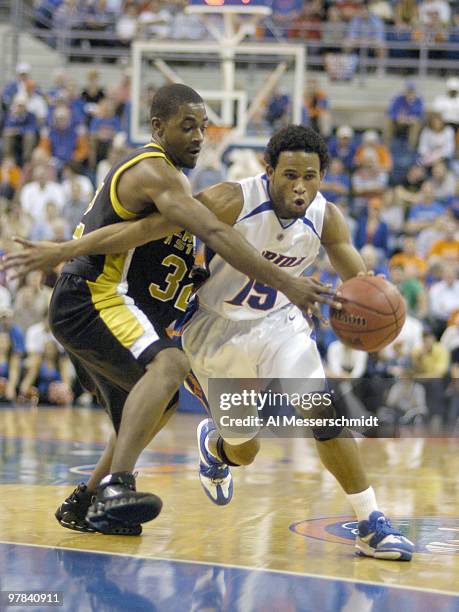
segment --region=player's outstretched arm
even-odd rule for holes
[[[172,224],[156,212],[139,220],[122,222],[103,227],[87,234],[78,239],[59,243],[48,241],[34,242],[18,237],[13,240],[23,246],[23,250],[6,254],[3,258],[0,268],[6,271],[14,268],[14,273],[10,278],[19,278],[34,270],[44,270],[53,268],[63,262],[76,257],[85,255],[110,254],[120,253],[144,244],[152,240],[160,239],[182,229]]]
[[[367,272],[366,266],[360,254],[352,243],[348,227],[344,217],[339,209],[334,204],[327,202],[321,241],[326,251],[332,266],[343,281],[358,275],[358,274]]]
[[[334,292],[328,287],[313,279],[292,277],[268,261],[236,231],[228,225],[222,222],[198,200],[192,197],[190,186],[186,178],[165,164],[158,177],[158,164],[155,168],[146,165],[141,169],[139,163],[138,170],[151,175],[150,181],[145,177],[137,183],[146,186],[146,192],[161,214],[172,223],[179,225],[202,240],[208,247],[217,253],[236,269],[249,277],[274,288],[285,294],[291,302],[304,310],[309,309],[314,302],[332,303],[339,308],[340,304],[333,300]]]

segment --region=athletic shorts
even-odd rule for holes
[[[118,431],[125,400],[130,390],[143,375],[147,366],[159,352],[167,348],[178,348],[177,344],[168,337],[165,331],[147,318],[130,297],[124,296],[124,303],[111,304],[108,299],[106,305],[95,305],[86,279],[73,274],[64,273],[59,278],[54,289],[49,308],[49,320],[52,333],[67,351],[82,384],[87,390],[96,395],[111,417],[116,431]]]
[[[209,402],[209,378],[266,379],[289,379],[282,382],[281,392],[298,392],[299,382],[291,379],[313,380],[319,390],[325,387],[325,374],[310,324],[297,307],[289,305],[260,319],[236,321],[224,318],[201,307],[184,327],[181,337],[183,350],[189,359],[193,376],[187,379],[187,386],[206,406],[218,426],[219,410]],[[254,417],[258,415],[256,408],[251,409]]]

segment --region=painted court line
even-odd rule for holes
[[[186,559],[178,559],[163,557],[140,555],[132,555],[125,553],[102,551],[96,551],[88,549],[66,547],[37,544],[20,543],[11,541],[0,540],[0,544],[19,546],[24,546],[64,550],[78,553],[78,552],[126,557],[133,559],[139,559],[164,562],[201,565],[212,567],[232,568],[250,571],[270,572],[280,574],[334,581],[356,584],[358,583],[406,591],[412,591],[446,595],[457,598],[459,597],[459,593],[451,591],[424,587],[419,587],[394,584],[386,584],[382,582],[333,576],[306,572],[299,572],[259,567],[253,567],[236,564],[227,564],[216,562],[209,562]]]

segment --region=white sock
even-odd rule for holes
[[[346,494],[349,503],[351,504],[359,522],[363,520],[367,520],[372,511],[378,510],[378,508],[373,488],[370,486],[369,488],[361,492],[353,494]]]

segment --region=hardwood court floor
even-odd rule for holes
[[[156,520],[145,525],[142,537],[120,537],[78,533],[61,528],[52,516],[57,506],[90,471],[102,449],[109,430],[108,420],[102,412],[84,409],[39,409],[35,411],[0,409],[0,589],[50,590],[58,586],[65,596],[64,610],[175,610],[359,610],[413,610],[426,609],[459,610],[459,443],[454,439],[363,440],[360,446],[381,507],[418,547],[412,563],[377,561],[354,556],[353,538],[355,525],[351,510],[333,478],[321,467],[312,440],[264,440],[260,455],[251,467],[234,469],[234,498],[228,507],[215,507],[202,493],[197,475],[196,425],[200,417],[178,413],[138,461],[138,489],[156,492],[163,499],[163,511]]]

